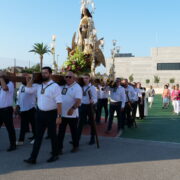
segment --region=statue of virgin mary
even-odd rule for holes
[[[94,24],[91,13],[89,11],[85,6],[82,10],[80,25],[79,27],[78,40],[77,44],[80,49],[84,52],[85,48],[87,52],[87,49],[86,44],[91,44],[88,42],[86,42],[91,40],[92,33],[94,28]],[[91,52],[87,53],[90,54],[90,53]]]

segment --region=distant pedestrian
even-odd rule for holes
[[[165,85],[164,88],[162,96],[163,100],[163,104],[162,108],[165,109],[167,109],[169,104],[170,98],[170,90],[169,90],[167,85]]]
[[[177,86],[173,85],[175,86],[172,86],[171,90],[170,94],[171,92],[171,100],[173,108],[173,112],[175,113],[175,92],[174,94],[175,88]]]
[[[149,108],[151,108],[154,101],[155,91],[153,88],[153,86],[150,86],[150,88],[147,92],[148,101],[149,105]]]
[[[174,112],[178,115],[179,115],[180,109],[180,93],[179,86],[175,86],[175,90],[173,90],[172,95],[173,102],[174,106],[173,105],[174,109]]]

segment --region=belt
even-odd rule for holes
[[[116,105],[117,103],[117,105],[123,102],[120,101],[118,102],[110,102],[110,104]]]
[[[56,109],[47,111],[45,111],[38,109],[39,112],[49,113],[50,112],[56,112],[57,110]]]

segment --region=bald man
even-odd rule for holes
[[[71,133],[72,139],[73,148],[72,148],[71,152],[74,153],[78,151],[78,146],[77,127],[79,115],[78,108],[80,106],[82,97],[82,90],[79,84],[75,81],[76,77],[74,73],[72,72],[68,72],[65,77],[66,84],[63,86],[61,91],[62,97],[62,122],[59,127],[58,137],[59,149],[59,154],[62,154],[63,152],[63,143],[65,135],[67,125],[69,125]]]

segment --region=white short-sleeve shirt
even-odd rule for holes
[[[89,98],[88,91],[90,91],[92,96],[92,100],[94,103],[95,105],[97,102],[97,91],[94,85],[91,85],[91,83],[87,84],[89,85],[83,86],[82,91],[84,95],[82,97],[82,104],[90,104],[90,99]]]
[[[72,107],[75,103],[76,99],[82,99],[82,89],[79,84],[78,85],[75,81],[75,83],[69,86],[67,85],[61,87],[62,101],[62,117],[69,118],[75,118],[79,117],[78,107],[75,111],[74,109],[74,112],[71,117],[67,114],[69,109],[72,108]]]
[[[0,85],[0,109],[3,108],[9,107],[13,105],[14,90],[14,84],[11,82],[10,81],[7,85],[8,87],[8,91],[4,91]]]
[[[25,85],[21,85],[19,89],[17,97],[18,97],[17,101],[17,105],[21,106],[20,107],[20,111],[22,112],[27,111],[35,107],[36,105],[36,94],[35,92],[31,94],[27,93],[25,90]],[[33,87],[35,86],[34,84]]]
[[[39,109],[43,111],[49,111],[57,109],[57,104],[62,102],[61,90],[58,84],[51,80],[47,83],[39,84],[33,87],[26,87],[25,90],[28,93],[32,93],[36,92],[37,94],[37,104]],[[45,89],[44,93],[42,93],[42,88]]]

